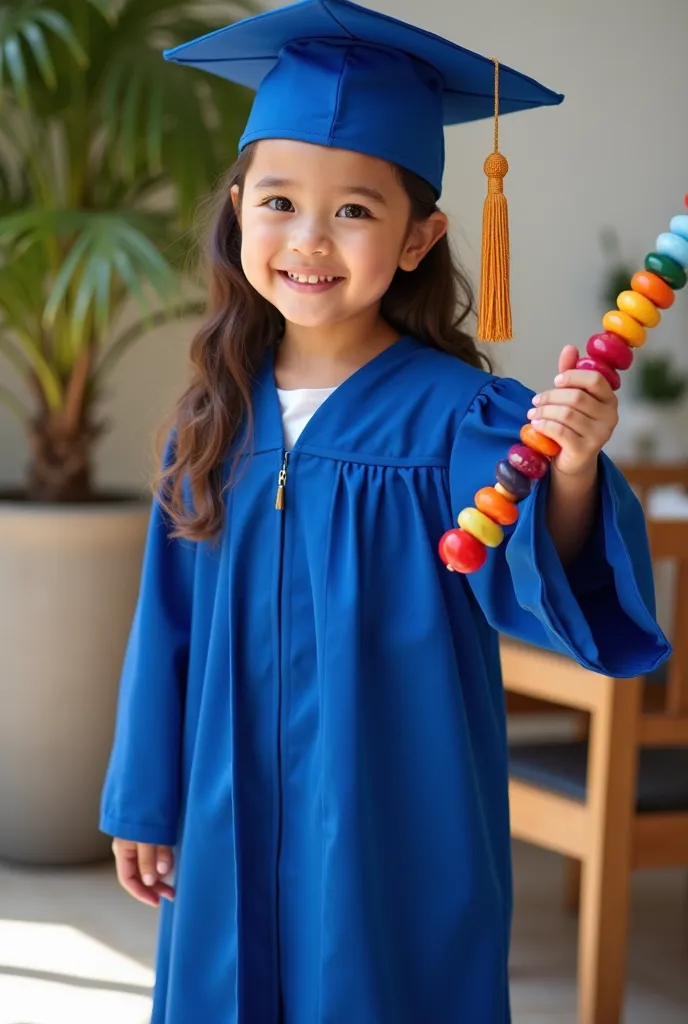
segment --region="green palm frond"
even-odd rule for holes
[[[69,320],[68,344],[72,354],[76,356],[84,344],[89,330],[103,334],[111,319],[113,297],[124,292],[135,297],[144,309],[150,309],[149,290],[161,303],[168,303],[178,295],[178,277],[155,243],[164,232],[164,225],[153,215],[113,212],[27,210],[0,219],[0,237],[20,256],[28,254],[51,238],[70,240],[69,250],[51,287],[43,309],[42,322],[45,329],[56,329],[60,318]]]
[[[105,352],[96,372],[99,379],[107,377],[131,348],[146,334],[165,324],[183,321],[190,317],[201,316],[206,310],[206,303],[198,300],[192,300],[181,305],[158,311],[146,317],[130,326],[110,344]]]
[[[205,20],[188,16],[189,4],[157,0],[138,0],[127,4],[121,15],[115,34],[121,44],[106,62],[99,86],[104,121],[108,128],[111,164],[126,180],[133,180],[144,171],[153,177],[163,168],[175,184],[183,218],[187,221],[196,201],[211,188],[235,154],[232,148],[248,115],[251,94],[220,79],[210,83],[206,74],[165,62],[160,50],[211,30],[215,25]],[[248,11],[253,5],[241,4]]]
[[[255,0],[234,0],[226,18],[219,5],[193,0],[0,0],[0,360],[8,361],[29,384],[29,393],[39,404],[39,419],[74,426],[92,421],[92,408],[101,398],[99,383],[146,332],[161,324],[202,313],[205,300],[185,299],[194,239],[194,213],[235,158],[237,142],[248,114],[252,94],[219,78],[164,61],[162,51],[259,9]],[[113,329],[126,305],[139,308],[137,322],[117,333]],[[4,388],[0,401],[22,417],[28,410]]]
[[[117,7],[118,5],[111,0],[88,0],[86,1],[101,14],[105,20],[111,24],[115,24],[117,20]]]
[[[19,0],[19,3],[0,5],[0,87],[4,87],[8,79],[20,104],[28,106],[31,69],[27,60],[30,54],[42,80],[48,89],[54,89],[57,84],[56,70],[47,37],[59,38],[67,48],[78,65],[84,67],[89,61],[73,27],[65,16],[51,4],[44,5],[36,0]]]

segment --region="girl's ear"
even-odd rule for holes
[[[399,260],[399,268],[406,271],[414,271],[427,253],[446,233],[448,229],[448,218],[442,211],[436,211],[428,218],[420,221],[416,221],[412,224]]]
[[[231,200],[240,226],[241,224],[240,215],[241,217],[240,204],[240,191],[238,185],[233,185],[230,190]]]

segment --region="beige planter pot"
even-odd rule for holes
[[[92,862],[108,854],[111,842],[98,831],[99,800],[112,739],[119,678],[126,642],[136,601],[149,509],[147,502],[137,501],[64,506],[0,501],[0,858],[28,864],[61,865]]]

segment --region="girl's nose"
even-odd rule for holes
[[[297,252],[305,256],[312,255],[328,255],[331,248],[329,240],[321,227],[314,223],[306,224],[304,223],[298,226],[294,225],[288,248],[293,252]]]

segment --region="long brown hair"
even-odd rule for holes
[[[175,535],[194,540],[211,539],[218,534],[224,517],[223,466],[229,447],[241,437],[242,445],[234,444],[234,469],[252,431],[251,383],[268,349],[276,344],[284,332],[284,321],[279,311],[253,288],[245,276],[241,262],[241,230],[230,192],[236,184],[241,195],[254,150],[254,143],[245,148],[220,187],[207,253],[210,313],[191,344],[192,378],[163,431],[166,436],[172,426],[174,437],[169,456],[156,482],[160,503],[170,517]],[[459,267],[446,236],[438,241],[412,273],[398,270],[381,302],[381,315],[400,335],[411,335],[474,366],[491,367],[488,359],[461,325],[473,310],[473,291],[465,274]],[[411,219],[424,220],[437,210],[435,195],[429,183],[402,168],[394,168],[411,201]]]

